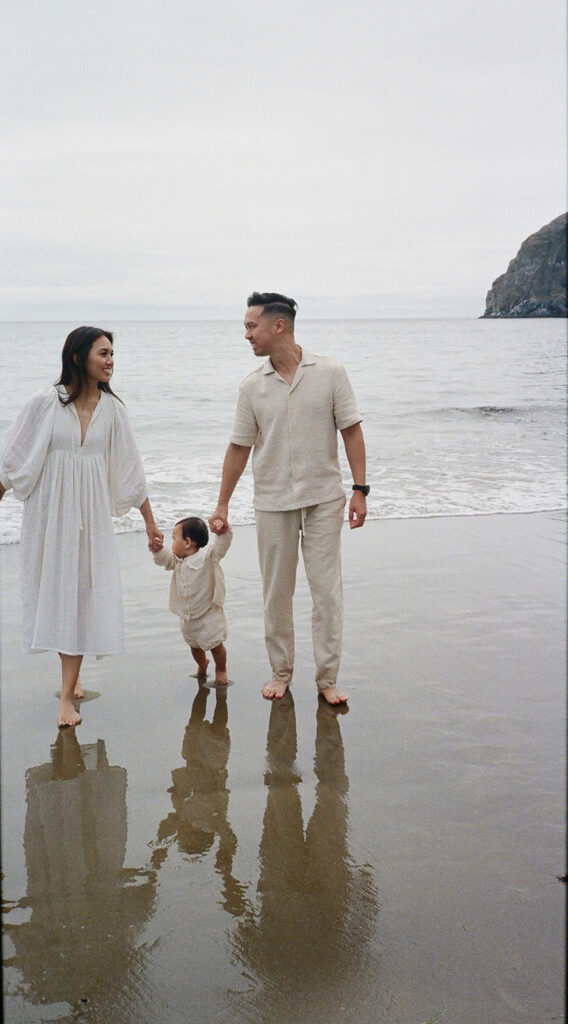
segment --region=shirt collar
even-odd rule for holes
[[[186,556],[180,559],[177,555],[173,555],[177,562],[182,564],[187,567],[188,570],[198,570],[202,568],[205,562],[207,551],[207,546],[199,549],[191,555]]]
[[[302,366],[312,365],[316,363],[316,357],[302,348],[302,357],[299,365]],[[265,362],[262,371],[265,374],[275,373],[276,371],[269,357]]]

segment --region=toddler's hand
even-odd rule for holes
[[[224,524],[223,524],[222,520],[218,519],[214,519],[211,525],[213,530],[215,533],[219,533],[222,529]]]

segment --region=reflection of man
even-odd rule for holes
[[[254,293],[248,298],[244,329],[255,355],[269,358],[241,383],[233,432],[225,457],[217,508],[209,520],[212,530],[221,533],[228,529],[228,505],[253,447],[254,501],[260,566],[263,583],[266,644],[274,678],[262,691],[267,699],[282,698],[293,677],[294,641],[292,602],[295,586],[299,536],[313,604],[312,631],[317,688],[331,705],[349,700],[336,686],[341,653],[343,606],[341,576],[340,539],[345,501],[337,452],[337,429],[341,432],[354,482],[349,511],[350,528],[362,527],[366,516],[365,450],[361,421],[344,367],[328,358],[314,355],[297,346],[294,335],[295,301],[278,293]],[[221,519],[222,528],[213,524]]]
[[[369,871],[354,864],[348,848],[348,783],[337,711],[322,701],[318,704],[314,767],[317,780],[315,806],[304,832],[299,783],[303,782],[295,762],[297,746],[295,708],[290,691],[271,708],[267,742],[266,805],[259,855],[258,907],[249,909],[233,935],[235,949],[249,976],[266,985],[258,990],[267,1020],[336,1020],[338,1003],[349,999],[349,986],[359,987],[365,948],[372,934],[378,899]],[[250,1014],[251,995],[247,992],[247,1010]]]

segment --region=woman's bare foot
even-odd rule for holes
[[[67,700],[63,698],[60,698],[59,705],[58,724],[58,728],[62,728],[68,726],[76,726],[82,722],[82,717],[77,711],[72,700]]]
[[[77,678],[74,689],[73,696],[74,699],[79,700],[83,699],[85,697],[85,693],[83,688],[81,684],[80,678]]]
[[[270,700],[275,699],[279,700],[282,699],[288,688],[288,683],[285,681],[275,679],[264,687],[262,691],[263,698]]]
[[[337,686],[333,685],[326,688],[319,689],[319,693],[328,703],[332,705],[345,704],[349,699],[349,695],[338,691]]]

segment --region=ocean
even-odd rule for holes
[[[363,417],[371,493],[367,505],[372,519],[544,511],[566,509],[566,321],[557,319],[529,320],[298,320],[295,338],[306,350],[330,356],[345,364]],[[148,478],[149,494],[158,524],[168,531],[179,517],[193,513],[207,517],[215,507],[223,457],[231,430],[239,381],[257,366],[240,321],[122,322],[99,324],[115,333],[115,370],[111,386],[127,405]],[[78,323],[17,323],[0,323],[0,370],[3,382],[0,415],[0,443],[9,424],[31,393],[55,381],[60,373],[60,352],[67,333]],[[252,477],[249,464],[235,492],[229,511],[233,526],[253,522]],[[22,506],[8,492],[0,507],[0,544],[18,542]],[[142,530],[142,520],[135,509],[116,522],[116,532]],[[342,452],[345,483],[351,482],[346,461]]]

